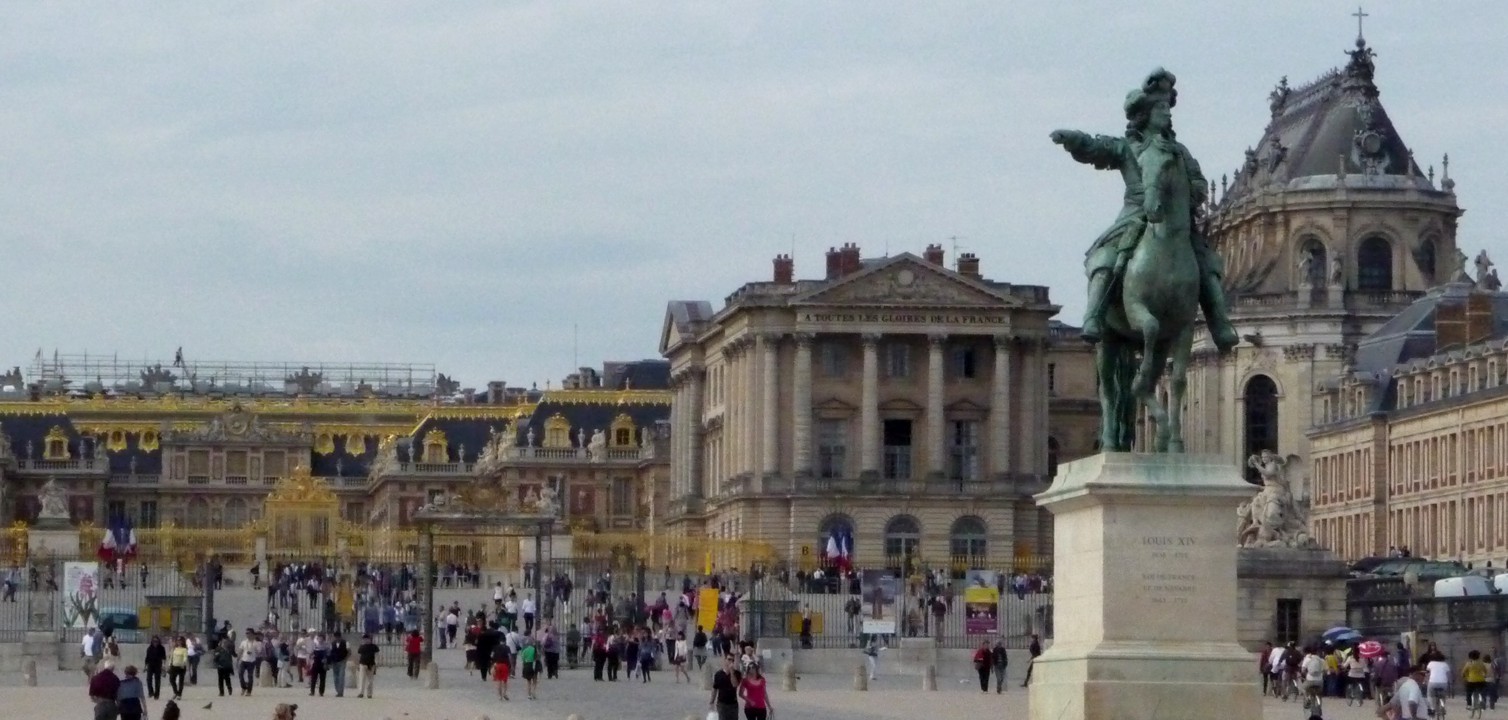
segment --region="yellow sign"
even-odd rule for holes
[[[714,588],[702,588],[698,595],[698,607],[697,618],[698,626],[703,630],[709,632],[717,622],[718,615],[719,591]]]
[[[810,556],[811,552],[811,548],[810,545],[802,545],[800,552],[801,556],[806,557]]]

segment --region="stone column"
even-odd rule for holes
[[[992,470],[996,479],[1005,479],[1011,473],[1010,442],[1011,420],[1013,413],[1011,402],[1011,386],[1013,338],[1002,334],[993,337],[994,358],[989,419],[989,453]]]
[[[809,333],[797,333],[795,337],[796,347],[793,371],[794,383],[792,398],[793,474],[797,477],[812,475],[811,451],[812,417],[811,401],[812,365],[812,344],[815,337]]]
[[[861,444],[861,477],[873,478],[879,476],[880,464],[880,425],[878,407],[878,365],[877,350],[878,334],[866,333],[862,337],[862,351]]]
[[[946,469],[945,408],[944,381],[944,345],[947,335],[939,334],[929,334],[928,341],[926,414],[928,465],[928,478],[939,479],[944,477]]]
[[[694,497],[702,497],[704,493],[703,445],[702,441],[701,424],[705,372],[699,368],[695,368],[690,371],[688,380],[690,386],[687,399],[688,410],[687,414],[689,425],[688,431],[689,455],[692,461],[688,465],[689,479]]]
[[[759,338],[763,346],[762,413],[761,477],[769,477],[779,473],[778,440],[778,412],[777,371],[779,356],[779,334],[765,334]]]

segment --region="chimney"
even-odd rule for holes
[[[860,247],[855,243],[847,243],[840,249],[840,276],[846,276],[857,272],[862,268]]]
[[[489,381],[487,385],[487,404],[492,405],[503,405],[505,383],[502,381]]]
[[[979,260],[973,253],[966,253],[959,254],[956,270],[959,274],[976,279],[980,279]]]
[[[783,284],[788,285],[793,283],[794,267],[792,258],[789,255],[781,254],[775,257],[773,261],[773,281],[778,284]]]
[[[841,253],[837,249],[830,247],[826,254],[826,270],[825,279],[833,280],[842,276]]]
[[[924,251],[923,258],[925,261],[938,266],[944,266],[944,250],[940,244],[929,244]]]

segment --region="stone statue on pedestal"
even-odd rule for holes
[[[1257,470],[1263,482],[1263,488],[1253,499],[1240,505],[1237,510],[1238,524],[1238,545],[1242,547],[1284,547],[1304,549],[1317,549],[1318,545],[1308,532],[1309,500],[1303,486],[1304,482],[1302,462],[1295,454],[1285,458],[1271,451],[1265,450],[1248,458],[1248,466]]]
[[[40,510],[38,520],[59,520],[68,521],[70,516],[67,504],[67,494],[57,483],[55,478],[50,478],[39,492]]]
[[[598,428],[592,435],[588,450],[590,462],[597,463],[604,462],[607,458],[607,444],[605,432]]]
[[[1076,160],[1099,169],[1119,171],[1125,186],[1122,208],[1111,226],[1094,241],[1085,258],[1090,293],[1081,337],[1098,345],[1096,362],[1101,391],[1101,447],[1106,451],[1131,451],[1137,418],[1143,406],[1156,422],[1155,452],[1182,452],[1181,412],[1194,330],[1201,308],[1214,346],[1225,352],[1240,342],[1226,311],[1221,260],[1206,244],[1199,217],[1207,202],[1208,185],[1190,151],[1175,139],[1170,112],[1177,101],[1174,75],[1159,68],[1128,94],[1123,107],[1127,124],[1124,136],[1091,135],[1073,130],[1054,130],[1050,137]],[[1171,396],[1166,403],[1159,400],[1154,389],[1167,366]]]

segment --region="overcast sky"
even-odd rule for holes
[[[798,276],[820,275],[825,248],[852,240],[869,256],[912,251],[936,241],[978,254],[987,277],[1049,286],[1071,323],[1082,311],[1082,251],[1118,211],[1120,180],[1073,162],[1046,138],[1056,126],[1119,133],[1123,94],[1158,64],[1179,76],[1175,125],[1210,176],[1231,172],[1265,127],[1268,91],[1283,74],[1297,85],[1343,62],[1357,32],[1350,2],[756,2],[527,2],[5,3],[0,19],[0,365],[28,364],[37,348],[168,359],[179,345],[190,359],[431,362],[469,385],[558,381],[572,366],[577,325],[581,364],[653,356],[667,299],[721,300],[744,281],[769,279],[772,255],[794,248]],[[1508,2],[1373,3],[1366,25],[1385,107],[1422,166],[1448,152],[1464,215],[1458,237],[1469,255],[1484,246],[1508,261]]]

